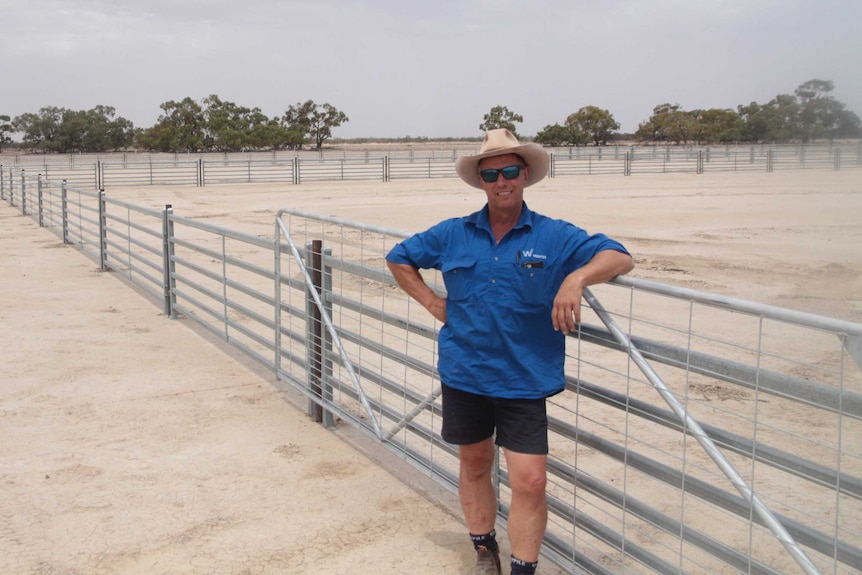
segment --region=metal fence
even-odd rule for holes
[[[464,147],[450,150],[358,151],[349,154],[343,151],[278,153],[266,152],[239,154],[137,154],[98,156],[10,156],[0,159],[0,177],[23,171],[57,181],[65,179],[72,186],[101,189],[110,186],[167,185],[204,185],[231,183],[281,183],[298,184],[317,181],[388,181],[410,179],[458,177],[453,166],[459,155],[477,151]],[[715,173],[823,168],[836,170],[862,167],[862,144],[834,145],[666,147],[650,146],[611,146],[605,147],[549,148],[550,177],[608,174],[638,175],[660,173]]]
[[[588,291],[581,330],[567,339],[566,391],[550,399],[549,524],[543,555],[574,574],[663,573],[846,574],[862,572],[862,325],[638,279],[626,276]],[[157,299],[169,317],[191,319],[264,365],[308,398],[310,415],[328,425],[350,423],[453,491],[457,485],[457,455],[440,437],[440,383],[436,373],[436,321],[397,288],[383,261],[388,248],[405,236],[401,232],[285,209],[274,217],[272,238],[254,236],[177,215],[170,206],[156,211],[25,174],[0,188],[1,197],[101,263],[101,268],[123,274]],[[502,522],[507,517],[510,492],[503,458],[495,472]],[[425,277],[442,295],[442,282],[435,272]]]

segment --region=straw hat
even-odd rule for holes
[[[456,171],[463,181],[471,186],[482,189],[482,184],[478,169],[478,164],[482,159],[495,156],[509,154],[516,154],[522,157],[529,169],[529,177],[524,187],[537,183],[547,175],[549,167],[549,157],[540,145],[532,143],[521,144],[509,129],[501,128],[488,131],[485,135],[479,153],[475,155],[459,157],[456,161],[455,166]]]

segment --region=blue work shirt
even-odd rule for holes
[[[608,249],[628,253],[622,245],[602,234],[592,235],[568,222],[547,217],[532,211],[525,204],[517,224],[497,244],[488,221],[488,207],[465,217],[448,219],[395,245],[387,255],[387,261],[441,271],[448,294],[446,304],[447,321],[440,331],[438,341],[438,372],[445,385],[476,394],[506,398],[544,398],[564,389],[565,335],[553,329],[551,313],[554,298],[565,277],[591,260],[596,253]]]

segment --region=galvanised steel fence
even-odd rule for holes
[[[549,524],[543,555],[573,574],[663,573],[852,574],[862,569],[862,325],[624,276],[587,292],[582,326],[567,342],[567,390],[550,399]],[[440,383],[435,370],[437,323],[397,288],[385,267],[384,255],[405,233],[286,209],[273,216],[272,238],[246,234],[177,215],[169,205],[158,211],[111,199],[105,193],[73,189],[64,184],[24,175],[0,188],[2,199],[100,262],[101,268],[123,274],[157,299],[168,317],[191,319],[272,370],[279,379],[307,396],[309,414],[326,425],[351,424],[449,489],[457,489],[456,451],[440,439]],[[501,457],[495,475],[501,522],[506,521],[510,493],[505,462]],[[443,295],[440,275],[427,273],[426,280]]]
[[[0,177],[24,172],[57,181],[66,180],[69,185],[97,189],[109,187],[149,185],[188,185],[201,186],[230,183],[281,183],[298,184],[317,181],[382,181],[458,177],[453,166],[460,155],[474,153],[475,149],[461,146],[450,150],[388,151],[263,152],[240,154],[122,154],[99,156],[27,156],[15,155],[0,157]],[[609,146],[605,147],[549,148],[551,178],[573,175],[614,174],[633,175],[657,173],[717,173],[747,171],[771,172],[777,170],[806,169],[845,169],[862,167],[862,143],[832,145],[754,146]]]

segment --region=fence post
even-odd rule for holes
[[[771,149],[767,150],[766,165],[766,171],[768,172],[772,172],[773,170],[773,151],[774,150]]]
[[[61,208],[62,230],[62,237],[64,245],[69,243],[68,234],[68,212],[67,189],[67,183],[65,179],[61,183]]]
[[[300,183],[300,160],[298,156],[293,157],[293,183],[297,185]]]
[[[703,150],[699,150],[698,152],[697,163],[697,174],[703,174],[704,172],[704,154]]]
[[[280,380],[281,360],[281,297],[281,242],[280,213],[275,217],[274,236],[275,241],[274,248],[274,337],[274,357],[275,377]]]
[[[556,154],[552,152],[553,153],[550,153],[548,177],[552,178],[555,177],[555,164]]]
[[[840,149],[836,149],[834,153],[833,164],[834,170],[839,171],[841,168],[841,153]]]
[[[108,271],[107,258],[107,220],[106,211],[105,192],[103,189],[99,191],[99,234],[100,238],[99,242],[100,262],[100,267],[101,271]]]
[[[389,155],[385,155],[383,158],[383,182],[390,182],[390,168]]]
[[[21,204],[22,214],[25,215],[27,214],[26,205],[26,188],[25,175],[25,171],[23,168],[21,171]]]
[[[5,184],[4,167],[1,163],[0,166],[0,199],[5,199]]]
[[[332,375],[333,368],[332,353],[333,344],[331,336],[328,330],[322,329],[323,337],[323,354],[321,386],[322,394],[323,399],[331,403],[333,398],[333,393],[332,386],[328,382]],[[322,295],[321,299],[324,304],[324,308],[329,317],[332,318],[332,303],[331,299],[327,294],[332,293],[332,267],[328,265],[324,265],[322,271]],[[331,428],[335,427],[335,417],[331,410],[324,410],[322,422],[323,426],[327,428]],[[332,247],[323,248],[323,255],[327,258],[332,257]],[[323,257],[321,263],[326,260]]]
[[[198,170],[197,179],[198,187],[205,187],[205,180],[204,163],[203,158],[198,158]]]
[[[307,382],[309,393],[314,397],[320,399],[322,395],[321,381],[322,377],[322,342],[323,330],[321,313],[309,291],[314,288],[320,295],[322,284],[322,256],[321,252],[322,240],[314,240],[306,245],[306,259],[313,285],[307,288],[306,304],[307,310],[307,351],[308,361]],[[308,415],[316,422],[322,422],[323,416],[322,405],[313,399],[309,398],[308,405]]]
[[[43,206],[43,190],[42,175],[41,173],[37,175],[37,180],[38,218],[38,222],[40,227],[44,227]]]
[[[172,294],[173,292],[171,283],[172,273],[171,267],[172,259],[172,222],[169,221],[172,214],[172,204],[166,204],[162,212],[163,224],[162,234],[163,248],[163,285],[164,307],[164,316],[171,318],[176,318],[172,310]]]
[[[9,192],[10,196],[9,198],[10,202],[10,206],[14,206],[14,192],[13,175],[13,171],[10,167],[9,176]]]

